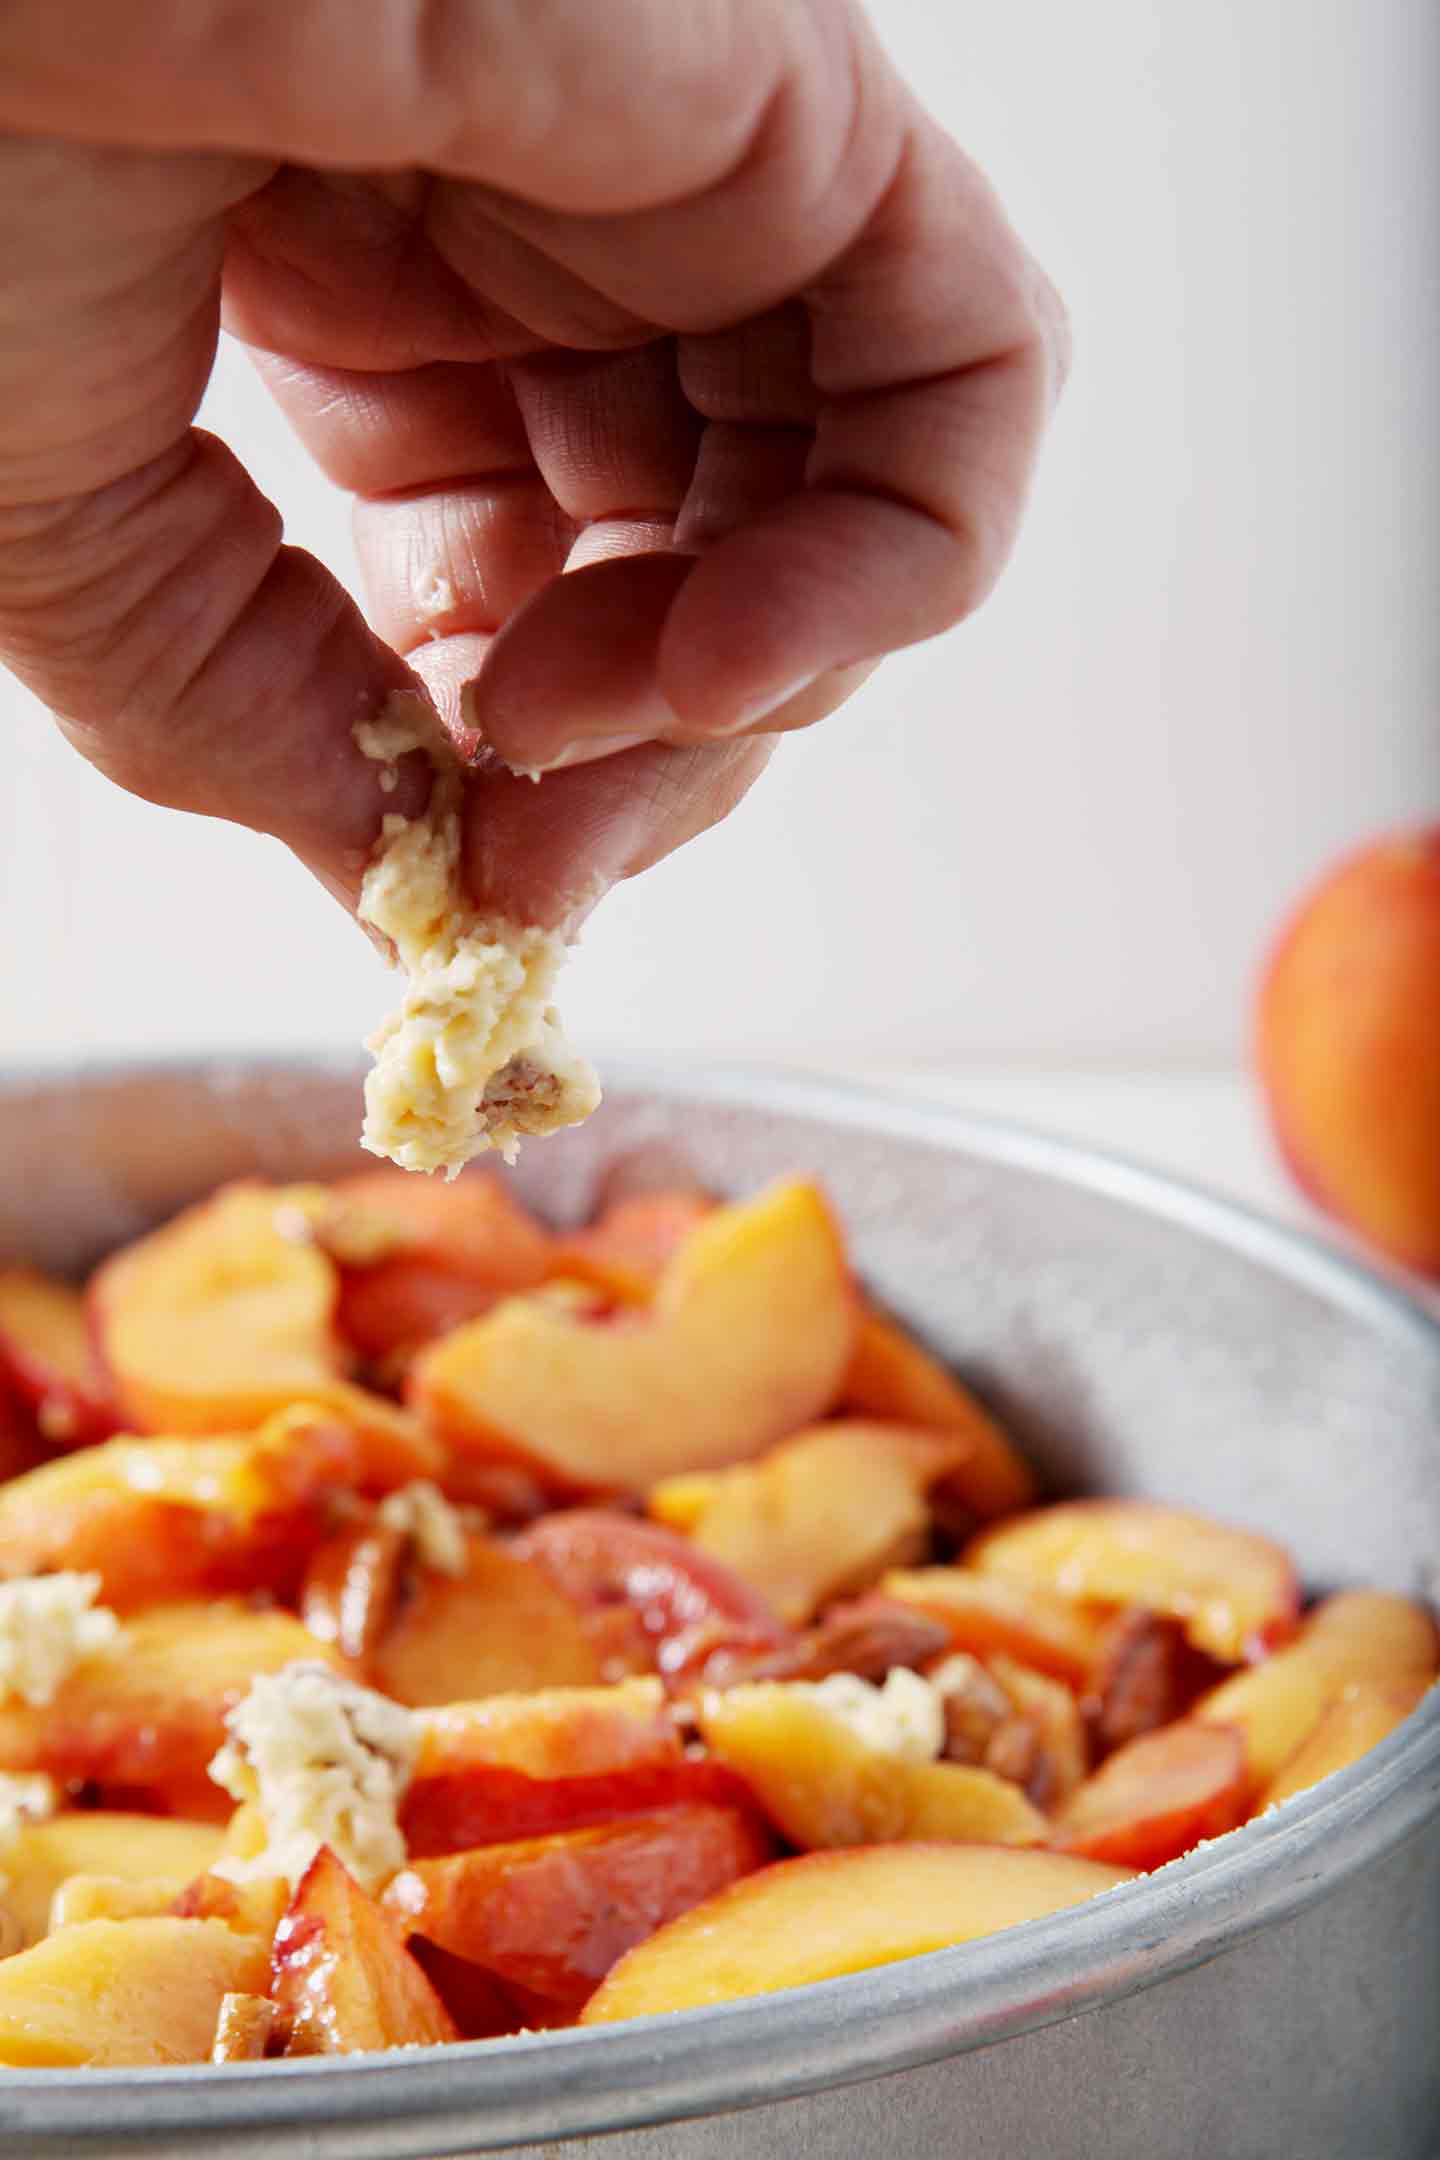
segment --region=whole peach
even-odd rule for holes
[[[1259,996],[1257,1058],[1274,1131],[1291,1169],[1314,1200],[1379,1250],[1416,1270],[1440,1276],[1440,826],[1379,838],[1342,862],[1305,898],[1277,940]]]

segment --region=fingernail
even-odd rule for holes
[[[528,770],[539,773],[547,773],[604,758],[636,747],[654,739],[650,734],[627,731],[605,736],[593,735],[562,745],[542,756],[536,756]]]
[[[817,672],[797,678],[779,689],[765,695],[744,707],[739,715],[723,733],[732,734],[758,725],[792,700],[813,686],[820,677]]]

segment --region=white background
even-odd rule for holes
[[[891,663],[845,714],[784,748],[769,778],[729,827],[605,903],[573,965],[566,1006],[587,1048],[656,1047],[845,1062],[1224,1063],[1242,1052],[1249,985],[1276,911],[1333,852],[1373,828],[1440,810],[1435,712],[1439,495],[1440,9],[1415,0],[878,0],[877,19],[898,60],[991,174],[1074,310],[1078,359],[1019,556],[1000,594],[972,626]],[[374,1024],[392,989],[361,936],[273,843],[121,799],[64,748],[32,701],[0,679],[9,782],[0,805],[0,1054],[350,1040]],[[290,534],[350,574],[347,509],[308,472],[235,353],[225,353],[204,419],[238,445],[286,511]]]

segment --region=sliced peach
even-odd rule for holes
[[[222,1834],[215,1824],[108,1810],[65,1810],[50,1818],[23,1826],[5,1848],[6,1901],[19,1923],[24,1942],[34,1942],[47,1932],[53,1895],[72,1876],[107,1876],[132,1884],[173,1877],[172,1897],[186,1881],[210,1866],[221,1850]]]
[[[111,1803],[213,1819],[229,1814],[232,1802],[207,1776],[207,1766],[225,1738],[223,1718],[259,1673],[272,1673],[296,1658],[341,1663],[334,1651],[311,1636],[295,1618],[279,1610],[259,1610],[234,1599],[156,1606],[129,1619],[121,1638],[79,1661],[44,1708],[11,1701],[0,1706],[0,1770],[44,1770],[60,1781],[95,1782]]]
[[[840,1407],[854,1414],[953,1432],[970,1443],[964,1458],[958,1461],[947,1482],[972,1515],[985,1520],[1032,1504],[1036,1491],[1034,1476],[995,1419],[966,1388],[895,1321],[866,1303],[862,1308],[850,1364],[839,1387]]]
[[[1292,1627],[1299,1605],[1298,1583],[1288,1554],[1273,1541],[1193,1512],[1139,1500],[1075,1501],[1041,1509],[983,1533],[967,1550],[965,1561],[983,1573],[1077,1598],[1113,1604],[1138,1604],[1180,1619],[1195,1647],[1232,1664],[1260,1654]]]
[[[891,1572],[882,1577],[881,1592],[925,1613],[950,1630],[952,1648],[983,1658],[998,1652],[1077,1687],[1084,1685],[1102,1641],[1102,1626],[1081,1603],[1043,1588],[953,1565]]]
[[[44,2068],[152,2066],[207,2060],[222,1998],[231,1992],[263,1993],[267,1977],[267,1951],[259,1939],[235,1933],[217,1921],[156,1917],[116,1921],[100,1919],[64,1929],[0,1964],[0,2064]]]
[[[658,1680],[639,1677],[608,1687],[567,1688],[457,1702],[421,1712],[416,1779],[468,1770],[478,1765],[506,1768],[536,1779],[605,1774],[679,1759],[682,1750]]]
[[[84,1445],[107,1437],[120,1422],[107,1379],[99,1367],[87,1321],[83,1295],[71,1286],[28,1268],[0,1269],[0,1378],[7,1378],[21,1399],[32,1408],[43,1437],[54,1446]]]
[[[0,1574],[15,1575],[67,1567],[101,1575],[101,1601],[119,1609],[211,1591],[292,1587],[306,1552],[321,1534],[323,1502],[355,1458],[347,1436],[317,1415],[314,1423],[283,1417],[253,1432],[213,1438],[117,1438],[53,1459],[0,1487]]]
[[[1235,1827],[1244,1818],[1248,1781],[1242,1735],[1233,1728],[1181,1720],[1122,1746],[1073,1794],[1056,1819],[1055,1842],[1060,1849],[1138,1869],[1152,1869],[1174,1859],[1202,1840]]]
[[[1128,1871],[1063,1854],[982,1846],[908,1844],[812,1854],[764,1868],[683,1915],[627,1954],[605,1979],[580,2016],[586,2026],[772,1992],[853,1973],[971,1940],[1076,1905],[1129,1879]]]
[[[329,1205],[316,1223],[316,1236],[341,1268],[337,1321],[340,1333],[365,1357],[395,1370],[427,1343],[487,1311],[499,1298],[538,1286],[552,1270],[551,1239],[496,1176],[474,1173],[447,1185],[381,1169],[338,1181],[329,1188]]]
[[[542,1568],[575,1607],[587,1615],[598,1647],[611,1654],[634,1652],[629,1668],[653,1666],[674,1674],[723,1645],[768,1651],[788,1641],[788,1634],[763,1595],[713,1555],[662,1527],[604,1509],[575,1509],[547,1515],[516,1537],[513,1551]]]
[[[1250,1671],[1235,1675],[1202,1697],[1193,1715],[1238,1727],[1244,1736],[1250,1777],[1258,1788],[1269,1786],[1319,1722],[1333,1698],[1352,1682],[1403,1688],[1432,1680],[1440,1668],[1440,1639],[1430,1615],[1410,1600],[1377,1591],[1348,1591],[1331,1596],[1308,1615],[1296,1641]]]
[[[1351,1682],[1328,1706],[1295,1753],[1260,1795],[1256,1807],[1261,1810],[1304,1790],[1365,1755],[1412,1713],[1431,1685],[1419,1680],[1404,1686]]]
[[[578,1611],[542,1568],[489,1539],[470,1537],[464,1573],[456,1577],[421,1569],[376,1647],[370,1665],[375,1686],[398,1700],[414,1706],[451,1703],[461,1698],[596,1684],[601,1680],[600,1661]]]
[[[412,1400],[456,1450],[516,1457],[563,1488],[642,1490],[678,1470],[718,1467],[748,1458],[819,1414],[831,1400],[852,1345],[854,1305],[840,1233],[817,1187],[795,1180],[742,1205],[716,1209],[695,1227],[667,1268],[648,1311],[599,1323],[574,1316],[542,1297],[512,1300],[423,1353],[411,1375]]]
[[[178,1917],[215,1918],[238,1931],[260,1936],[270,1944],[289,1901],[291,1892],[284,1878],[276,1876],[255,1876],[236,1881],[206,1870],[185,1886],[175,1898],[171,1908]]]
[[[929,1524],[926,1491],[967,1454],[964,1438],[860,1419],[825,1423],[796,1434],[757,1461],[714,1473],[711,1491],[688,1531],[695,1544],[763,1593],[783,1621],[799,1627],[831,1599],[868,1587],[887,1567],[924,1555]]]
[[[414,1863],[387,1886],[382,1902],[406,1930],[574,2011],[619,1957],[661,1925],[773,1857],[773,1847],[749,1815],[732,1808],[695,1804],[530,1841],[497,1845]]]
[[[210,2059],[216,2063],[257,2061],[266,2056],[275,2024],[275,2006],[268,1997],[229,1992],[222,1999],[218,2012]]]
[[[648,1304],[668,1264],[693,1229],[716,1206],[713,1197],[695,1188],[679,1188],[634,1194],[613,1202],[592,1224],[562,1235],[556,1242],[554,1261],[556,1271],[593,1284],[619,1303]]]
[[[759,1682],[705,1695],[698,1710],[701,1733],[716,1759],[743,1779],[763,1809],[792,1843],[811,1849],[910,1840],[1035,1844],[1047,1835],[1047,1822],[1014,1784],[983,1769],[933,1761],[915,1761],[869,1745],[808,1690],[789,1684]]]
[[[327,1188],[328,1204],[319,1217],[316,1235],[345,1267],[359,1267],[402,1256],[475,1283],[498,1295],[534,1288],[553,1271],[551,1235],[521,1204],[507,1183],[495,1173],[476,1171],[448,1183],[379,1167],[336,1180]]]
[[[417,1772],[401,1807],[401,1821],[412,1856],[439,1855],[475,1846],[541,1836],[690,1802],[737,1803],[746,1797],[736,1777],[717,1764],[686,1758],[657,1680],[641,1679],[601,1688],[558,1689],[423,1710]]]
[[[288,2055],[336,2054],[447,2042],[460,2037],[443,2004],[406,1946],[396,1921],[365,1893],[327,1846],[321,1848],[301,1879],[276,1933],[272,1955],[272,1998],[287,2030]]]
[[[497,1293],[427,1262],[400,1259],[383,1261],[363,1269],[342,1270],[336,1313],[337,1330],[391,1385],[400,1378],[423,1346],[488,1312],[497,1301]]]
[[[1390,1257],[1431,1275],[1440,1275],[1440,891],[1440,826],[1377,839],[1340,863],[1304,900],[1286,927],[1271,957],[1258,1002],[1256,1056],[1275,1134],[1292,1170],[1317,1202]]]
[[[324,1401],[328,1387],[342,1376],[341,1355],[332,1328],[337,1283],[334,1263],[307,1237],[308,1212],[314,1206],[314,1190],[249,1182],[231,1185],[110,1258],[95,1275],[91,1293],[102,1350],[126,1415],[144,1429],[173,1432],[220,1431],[254,1425],[298,1400]]]

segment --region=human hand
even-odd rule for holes
[[[917,107],[846,0],[632,0],[440,1],[422,7],[340,0],[251,0],[242,8],[9,0],[0,23],[0,651],[92,761],[135,793],[276,833],[352,908],[383,808],[418,808],[428,781],[416,770],[390,798],[352,740],[352,724],[420,677],[474,762],[464,849],[472,898],[509,914],[552,923],[726,813],[762,766],[774,735],[829,712],[884,651],[944,629],[978,605],[1005,561],[1063,359],[1062,314],[974,168]],[[222,306],[313,458],[351,492],[375,631],[314,559],[281,544],[279,518],[226,447],[190,426],[212,366]],[[539,789],[510,767],[547,770]]]

